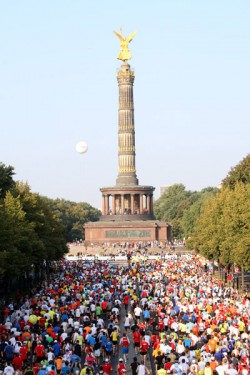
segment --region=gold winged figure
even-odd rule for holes
[[[131,33],[127,38],[125,35],[124,37],[122,27],[120,30],[120,34],[115,31],[114,32],[115,35],[119,38],[121,43],[120,44],[121,47],[120,52],[117,58],[118,59],[125,62],[131,59],[132,57],[128,46],[134,37],[136,33],[136,32]]]

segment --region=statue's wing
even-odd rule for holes
[[[132,33],[128,36],[127,40],[129,44],[130,41],[131,42],[134,37],[136,33],[136,31]]]
[[[121,40],[123,40],[123,39],[122,35],[121,35],[115,31],[114,30],[114,34]]]

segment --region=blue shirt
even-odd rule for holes
[[[38,373],[38,375],[46,375],[47,373],[46,369],[40,369]]]
[[[91,336],[89,336],[87,340],[90,346],[93,346],[96,342],[96,341],[95,337]]]
[[[60,354],[61,346],[57,343],[55,343],[52,347],[54,351],[55,356],[58,356]]]
[[[72,365],[77,361],[81,363],[81,359],[78,355],[74,354],[72,354],[70,360]]]
[[[68,366],[63,366],[61,369],[61,371],[62,375],[66,375],[67,370],[68,371],[71,371],[71,368]]]
[[[7,345],[4,350],[6,355],[6,359],[13,359],[14,355],[14,347],[10,346],[12,345]]]
[[[111,352],[112,350],[113,345],[111,341],[107,342],[105,347],[107,352]]]
[[[107,336],[106,335],[102,335],[100,338],[101,345],[104,346],[106,345],[107,341]]]

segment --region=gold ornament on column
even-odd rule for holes
[[[120,52],[117,58],[118,59],[124,62],[128,61],[128,60],[132,59],[128,45],[133,39],[136,33],[136,32],[131,33],[127,38],[123,33],[123,31],[121,27],[120,29],[120,34],[115,31],[114,32],[115,35],[119,38],[121,42],[120,45],[121,47]]]

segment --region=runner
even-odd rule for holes
[[[128,358],[129,349],[130,343],[129,339],[126,334],[127,333],[123,333],[123,337],[120,340],[120,344],[123,357],[125,363],[127,362]]]

